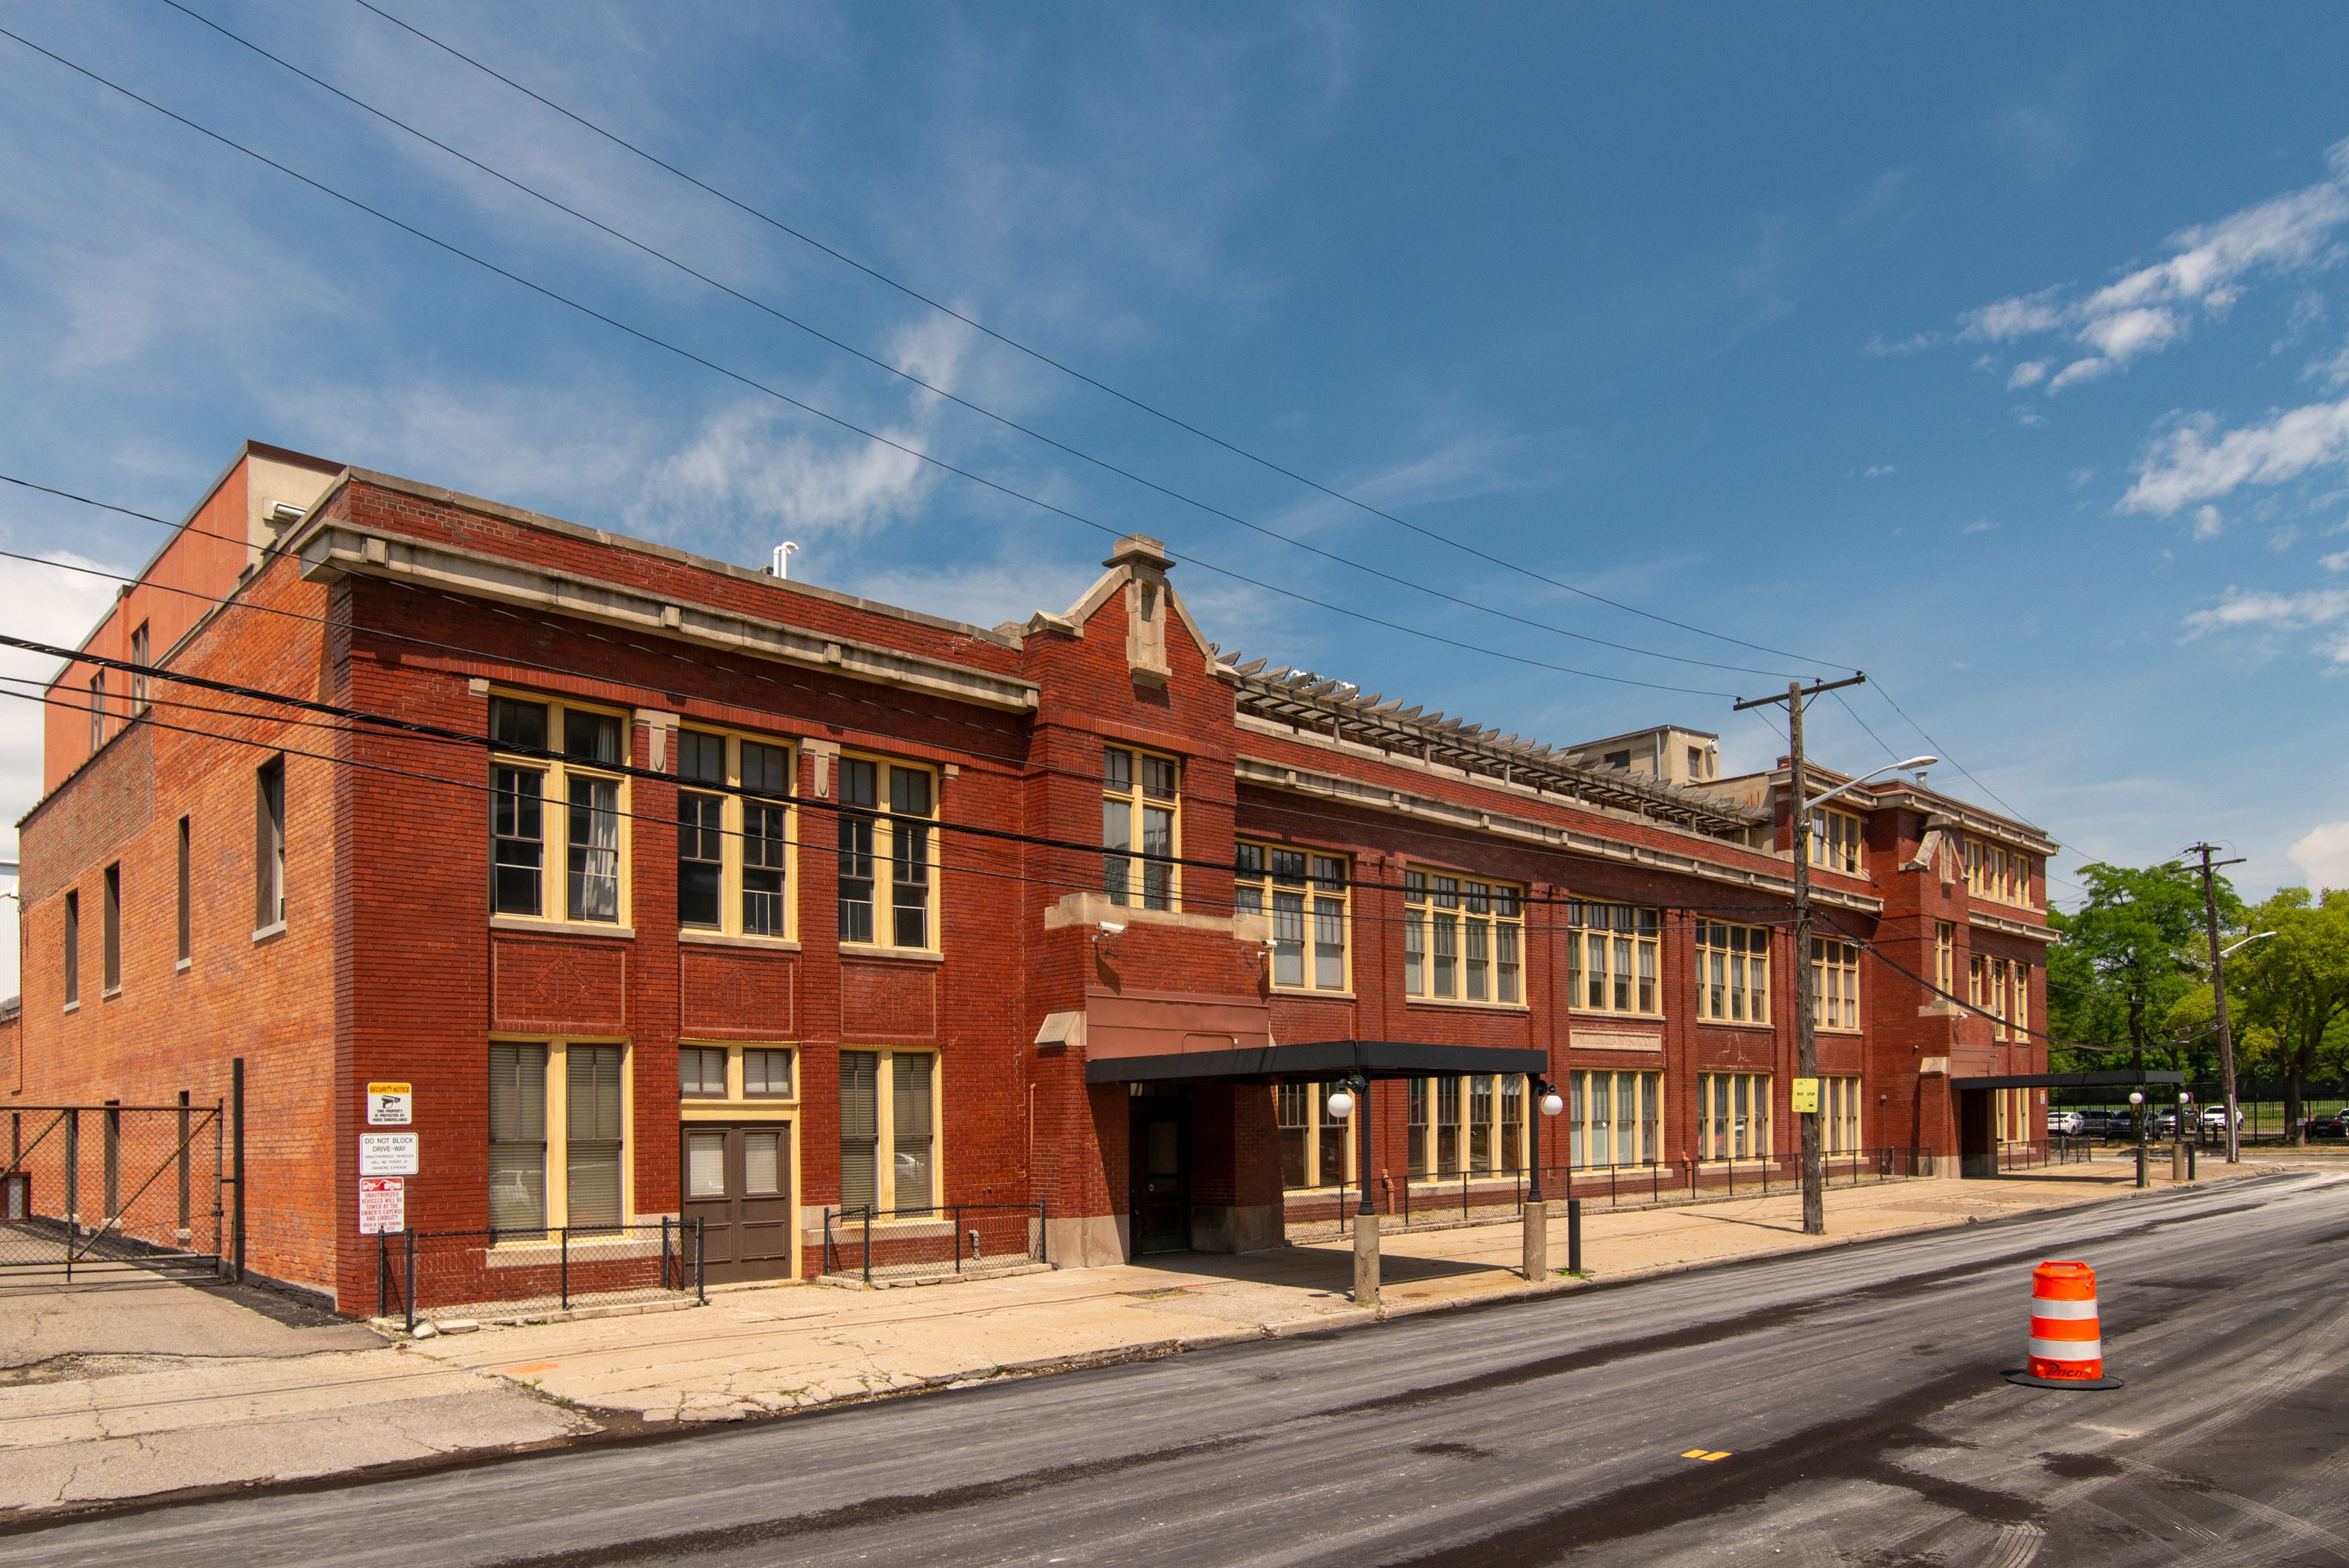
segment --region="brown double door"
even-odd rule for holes
[[[797,1228],[792,1184],[792,1125],[783,1121],[731,1126],[688,1122],[682,1127],[683,1216],[688,1224],[701,1222],[708,1281],[718,1282],[784,1278],[792,1276]]]

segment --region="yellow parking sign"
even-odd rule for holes
[[[1792,1111],[1795,1114],[1817,1114],[1820,1109],[1820,1079],[1815,1077],[1797,1077],[1792,1079]]]

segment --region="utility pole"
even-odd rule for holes
[[[2240,1162],[2235,1057],[2226,997],[2224,968],[2215,904],[2214,870],[2220,866],[2242,863],[2244,857],[2214,861],[2215,846],[2200,841],[2184,852],[2199,855],[2214,990],[2215,1019],[2220,1040],[2220,1071],[2225,1095],[2225,1160],[2230,1165]]]
[[[1794,896],[1793,955],[1795,975],[1797,1076],[1816,1081],[1817,1074],[1814,986],[1811,959],[1811,918],[1808,861],[1810,812],[1803,735],[1804,700],[1827,691],[1864,683],[1864,673],[1851,677],[1804,686],[1799,680],[1792,682],[1784,695],[1737,702],[1735,712],[1784,702],[1789,714]],[[1799,1114],[1804,1233],[1813,1235],[1824,1234],[1824,1185],[1819,1115],[1816,1109]]]

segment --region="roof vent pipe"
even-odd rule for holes
[[[799,551],[801,547],[796,542],[785,542],[774,548],[771,559],[771,574],[788,581],[788,563],[790,556]]]

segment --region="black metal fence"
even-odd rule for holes
[[[198,1278],[220,1273],[225,1264],[223,1201],[224,1120],[221,1103],[192,1104],[184,1093],[176,1106],[120,1105],[6,1108],[0,1143],[0,1271],[36,1271],[70,1284],[130,1270]]]
[[[1774,1155],[1716,1161],[1681,1159],[1609,1166],[1544,1166],[1539,1173],[1543,1196],[1549,1200],[1578,1199],[1588,1207],[1643,1208],[1774,1195],[1800,1189],[1801,1165],[1799,1155]],[[1520,1169],[1381,1178],[1374,1199],[1381,1212],[1401,1227],[1466,1223],[1508,1218],[1520,1211],[1531,1190],[1527,1172]],[[1823,1154],[1823,1172],[1829,1187],[1850,1187],[1935,1174],[1937,1155],[1930,1147],[1900,1146]],[[1350,1183],[1336,1189],[1332,1213],[1318,1214],[1319,1203],[1292,1203],[1293,1226],[1349,1217],[1355,1209],[1360,1188]]]
[[[2046,1139],[2003,1141],[1998,1145],[1998,1160],[2000,1171],[2025,1170],[2041,1167],[2086,1162],[2092,1161],[2097,1140],[2085,1135],[2052,1135]]]
[[[702,1222],[663,1219],[657,1223],[564,1227],[528,1231],[388,1232],[377,1235],[378,1317],[399,1316],[411,1333],[423,1314],[512,1318],[588,1308],[707,1300]]]
[[[823,1274],[831,1278],[856,1278],[868,1286],[874,1281],[947,1278],[1003,1272],[1017,1267],[1049,1264],[1045,1204],[1002,1203],[938,1205],[923,1209],[828,1208],[824,1214]]]

